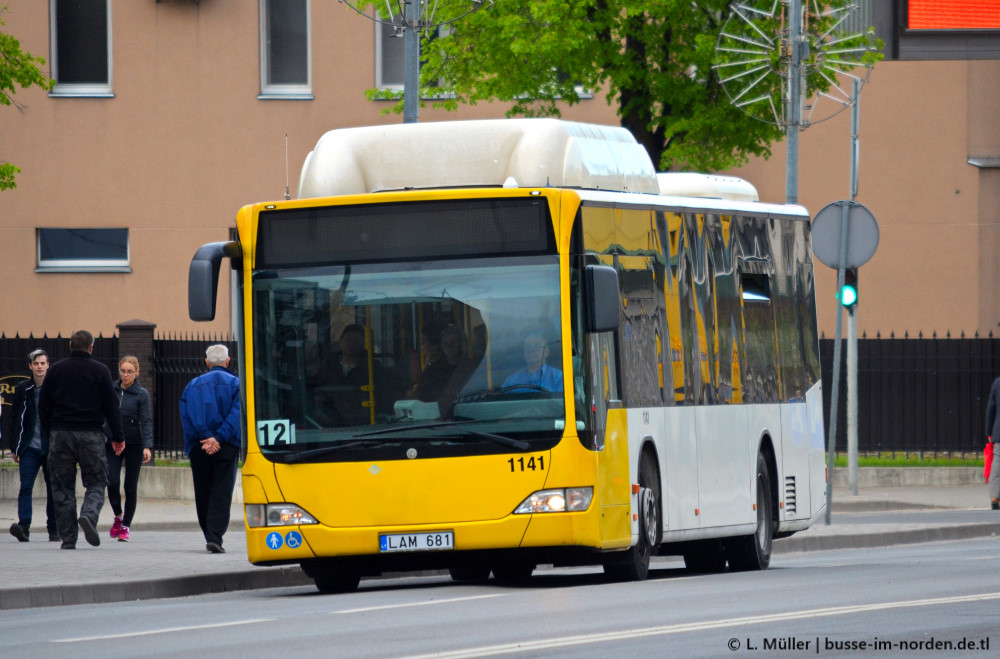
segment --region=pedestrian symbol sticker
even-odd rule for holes
[[[285,538],[285,542],[290,549],[294,549],[299,547],[302,543],[302,538],[299,532],[295,531],[291,531],[286,534]]]
[[[282,536],[277,532],[272,532],[267,535],[266,541],[267,545],[270,549],[275,550],[281,548],[283,541]]]

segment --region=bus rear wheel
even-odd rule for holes
[[[629,549],[619,557],[605,562],[603,566],[606,575],[615,581],[638,581],[647,579],[651,557],[658,546],[661,535],[660,508],[660,488],[658,472],[652,456],[647,453],[642,459],[639,472],[640,497],[639,502],[639,539],[637,545]]]
[[[347,593],[356,591],[360,582],[360,573],[350,570],[338,570],[334,571],[324,571],[316,574],[313,578],[318,591],[324,594],[328,594]]]
[[[759,454],[757,459],[756,498],[757,530],[754,534],[729,539],[726,543],[726,553],[731,571],[763,570],[768,568],[772,551],[774,525],[771,480],[767,462],[763,455]]]

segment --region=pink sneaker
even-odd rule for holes
[[[110,530],[110,538],[118,538],[120,534],[123,527],[122,522],[122,516],[115,516],[113,524]]]
[[[121,526],[120,532],[118,536],[118,542],[128,542],[130,538],[130,534],[128,526]]]

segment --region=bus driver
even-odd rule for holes
[[[546,364],[549,353],[548,343],[540,331],[532,331],[526,337],[524,343],[524,356],[526,367],[510,375],[503,383],[503,389],[509,391],[521,391],[528,392],[533,390],[542,389],[553,392],[563,392],[563,376],[562,371]],[[527,385],[522,388],[517,385]]]

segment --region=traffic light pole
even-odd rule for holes
[[[847,431],[849,487],[852,495],[858,495],[858,477],[859,473],[858,456],[858,394],[857,390],[858,378],[857,347],[857,317],[858,297],[848,308],[847,373]],[[852,141],[850,182],[852,202],[856,201],[858,191],[859,127],[860,81],[854,79],[854,102],[852,110]],[[859,293],[859,272],[855,272],[855,292]]]
[[[843,306],[838,302],[837,306],[831,390],[830,421],[828,444],[827,477],[825,523],[828,526],[831,522],[832,496],[839,403],[840,376],[841,366],[841,342],[843,322]],[[843,291],[845,279],[845,268],[849,235],[849,204],[842,204],[841,233],[839,247],[839,266],[837,270],[837,291]]]
[[[857,305],[848,306],[847,336],[847,417],[846,421],[849,476],[849,486],[851,494],[858,495],[858,438],[857,431],[858,423],[857,378],[858,371],[857,348]]]

